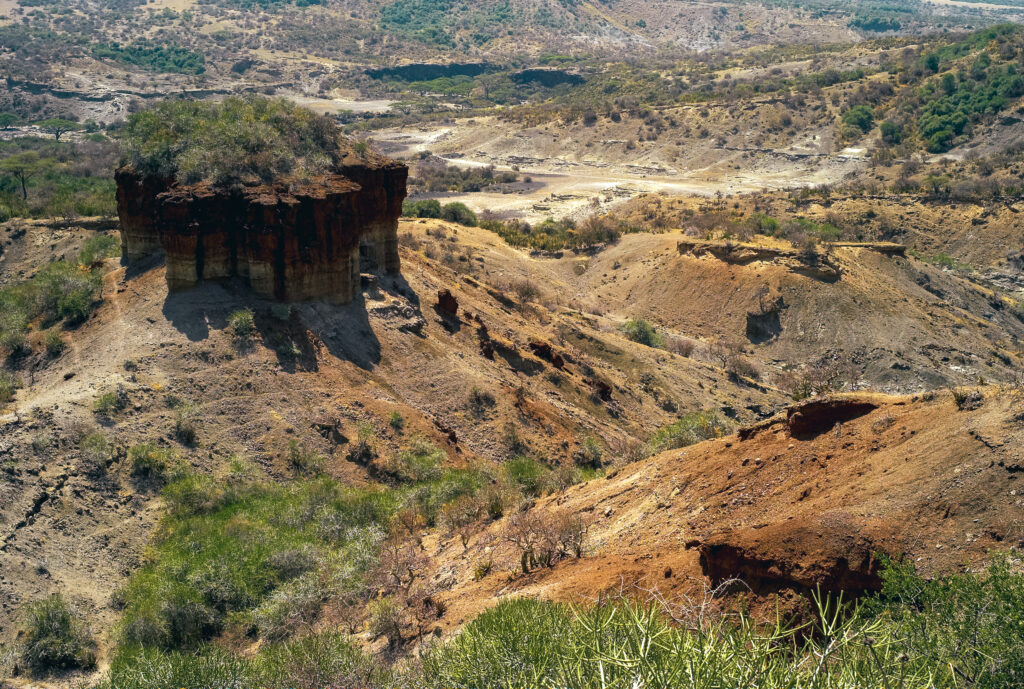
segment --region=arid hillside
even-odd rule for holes
[[[585,560],[516,582],[510,590],[597,591],[625,579],[668,575],[674,587],[701,581],[695,540],[709,544],[728,526],[727,546],[768,547],[744,528],[771,528],[784,545],[787,513],[801,524],[796,544],[746,556],[824,572],[847,540],[816,551],[805,540],[829,514],[813,506],[829,504],[849,533],[898,550],[923,547],[893,519],[880,517],[883,504],[923,519],[936,510],[984,522],[971,529],[973,554],[989,539],[1013,539],[1016,527],[1004,489],[961,480],[1011,481],[1015,395],[988,388],[978,411],[957,411],[949,392],[929,392],[951,384],[1014,380],[1016,355],[1005,346],[1016,338],[1020,324],[999,312],[981,319],[986,296],[977,286],[924,264],[870,247],[836,248],[828,266],[809,267],[780,248],[758,256],[693,254],[698,243],[679,233],[629,235],[597,254],[530,257],[482,229],[420,219],[402,223],[402,278],[368,278],[360,299],[346,306],[272,304],[229,282],[168,295],[159,260],[129,271],[106,262],[102,305],[86,323],[63,333],[69,346],[56,357],[34,356],[20,364],[22,384],[3,414],[3,558],[13,568],[2,576],[4,638],[10,643],[23,602],[59,589],[77,601],[106,645],[117,617],[114,594],[139,563],[162,505],[155,484],[128,459],[128,449],[149,441],[200,471],[220,475],[242,456],[275,482],[303,474],[303,457],[319,456],[324,474],[356,487],[391,481],[388,459],[420,437],[443,449],[446,466],[463,467],[528,454],[541,459],[550,502],[598,517]],[[707,412],[729,425],[751,425],[783,408],[796,378],[820,376],[839,369],[831,385],[930,391],[911,400],[868,397],[855,416],[839,407],[842,425],[791,433],[785,421],[772,421],[756,434],[718,441],[636,463],[645,453],[643,441],[687,414]],[[4,254],[5,275],[17,275],[55,252],[72,253],[88,232],[56,232],[35,224]],[[457,572],[452,625],[496,592],[501,573],[471,585],[462,582],[473,558],[453,555],[441,529],[433,539],[433,567]],[[660,348],[634,343],[619,328],[636,315],[657,321]],[[943,547],[934,564],[950,563],[956,520],[926,539]],[[256,330],[242,342],[231,327],[232,313],[251,307]],[[474,558],[503,531],[499,520],[472,537]],[[562,493],[586,465],[604,467],[607,476]],[[98,463],[85,438],[101,432],[111,448]],[[673,527],[653,515],[674,505],[687,505]],[[769,328],[751,336],[751,319]],[[958,422],[929,425],[936,414]],[[975,460],[948,460],[962,449]]]
[[[388,476],[383,461],[419,437],[442,448],[451,467],[528,453],[543,459],[553,482],[572,482],[573,454],[597,437],[606,463],[635,452],[635,443],[684,413],[706,409],[749,422],[771,412],[784,397],[768,387],[735,385],[719,364],[637,344],[615,331],[616,321],[575,310],[560,283],[536,261],[508,247],[488,232],[433,222],[404,224],[403,278],[367,283],[360,300],[340,308],[317,304],[287,307],[256,299],[242,286],[208,284],[183,293],[168,294],[161,262],[126,271],[107,261],[102,305],[85,324],[63,333],[68,347],[56,357],[38,355],[20,362],[22,387],[3,411],[3,558],[13,568],[2,579],[5,644],[13,639],[18,611],[25,602],[58,589],[80,601],[98,633],[108,634],[118,616],[110,597],[137,566],[160,506],[155,484],[134,473],[126,450],[146,441],[169,450],[203,472],[223,472],[233,456],[244,457],[277,481],[295,475],[293,446],[323,458],[323,472],[352,485],[369,485]],[[38,265],[51,250],[72,254],[87,233],[57,232],[38,224],[16,239],[37,249],[5,253],[4,274],[32,273],[11,260],[24,255]],[[230,331],[229,315],[244,306],[254,310],[256,333],[241,344]],[[99,431],[111,448],[98,466],[82,440]],[[453,295],[438,304],[442,289]]]
[[[505,597],[534,596],[564,600],[587,600],[624,591],[645,595],[654,591],[670,601],[681,595],[699,603],[709,590],[734,576],[741,578],[729,590],[753,603],[768,601],[767,614],[773,615],[776,600],[793,607],[807,602],[800,597],[815,589],[853,591],[880,587],[875,553],[906,555],[924,572],[936,573],[983,560],[989,551],[1021,547],[1024,537],[1024,508],[1017,482],[1022,463],[1015,445],[1020,435],[1021,391],[1015,387],[972,388],[967,403],[946,391],[910,397],[848,395],[793,405],[778,416],[731,436],[651,457],[537,503],[525,516],[507,517],[477,534],[465,552],[457,539],[442,537],[428,544],[440,574],[457,582],[450,595],[453,625]],[[517,571],[520,551],[510,539],[526,528],[542,529],[565,515],[582,515],[589,525],[589,554],[524,574]],[[481,560],[493,561],[496,573],[475,582],[471,568]]]

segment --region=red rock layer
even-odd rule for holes
[[[125,167],[117,172],[118,201],[124,257],[131,262],[163,249],[166,255],[168,289],[174,291],[191,288],[202,280],[236,277],[244,278],[258,294],[284,301],[323,299],[336,303],[350,302],[359,288],[360,248],[371,265],[390,274],[399,272],[397,224],[406,190],[407,167],[390,161],[377,166],[353,165],[311,182],[293,182],[219,190],[203,184],[181,187],[159,178],[143,177]]]

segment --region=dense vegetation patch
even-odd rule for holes
[[[464,204],[460,202],[452,202],[442,205],[438,200],[429,200],[409,201],[403,201],[402,214],[405,217],[432,218],[444,220],[472,227],[478,225],[478,216]]]
[[[115,186],[111,173],[117,156],[117,145],[97,134],[97,139],[77,142],[58,142],[35,137],[22,137],[0,143],[0,221],[18,217],[71,219],[78,216],[111,216],[116,213]]]
[[[394,497],[383,491],[349,489],[328,480],[301,481],[288,486],[245,482],[236,476],[222,483],[205,476],[192,474],[174,480],[163,492],[172,515],[163,522],[151,563],[135,574],[123,594],[125,610],[121,625],[121,645],[149,647],[167,650],[188,650],[222,632],[229,621],[244,632],[270,639],[285,638],[296,625],[312,623],[326,600],[361,593],[385,533],[384,528],[397,505]]]
[[[519,220],[504,221],[488,219],[481,222],[480,226],[497,234],[511,246],[548,251],[557,251],[567,249],[578,249],[600,245],[614,243],[624,234],[641,231],[646,228],[600,216],[591,216],[579,223],[570,218],[557,219],[549,218],[535,225]]]
[[[414,164],[410,172],[410,186],[412,192],[430,193],[449,192],[480,192],[494,185],[515,183],[520,176],[514,171],[497,172],[493,166],[459,168],[455,165],[451,165],[442,159],[427,159]]]
[[[426,646],[419,661],[404,667],[379,665],[354,649],[342,634],[326,633],[265,645],[259,654],[242,657],[208,647],[196,653],[135,650],[115,657],[106,686],[130,689],[153,686],[196,688],[210,685],[283,687],[346,686],[387,687],[394,686],[523,689],[548,686],[668,689],[681,686],[712,689],[752,685],[769,689],[853,689],[857,687],[933,687],[937,689],[970,686],[992,689],[1019,686],[1024,679],[1024,577],[999,559],[987,571],[927,581],[905,564],[892,564],[885,570],[885,591],[854,605],[815,595],[814,610],[806,624],[757,624],[745,614],[725,615],[712,604],[671,604],[660,600],[622,599],[578,606],[522,599],[507,600],[473,620],[451,641]]]
[[[89,316],[99,297],[102,275],[97,262],[107,256],[120,254],[119,243],[106,237],[96,237],[86,242],[78,261],[54,261],[41,268],[33,277],[23,282],[0,289],[0,350],[10,355],[20,354],[28,348],[27,333],[31,324],[38,324],[42,329],[61,322],[72,325],[82,322]]]
[[[450,0],[396,0],[381,8],[380,18],[382,27],[398,35],[437,47],[455,47],[457,33],[464,32],[474,44],[481,45],[491,40],[497,27],[509,27],[514,17],[514,11],[510,0],[473,4],[460,4]]]
[[[341,134],[333,121],[284,100],[253,97],[240,98],[232,97],[219,102],[181,101],[164,101],[151,110],[133,114],[129,119],[123,138],[123,160],[141,172],[176,177],[181,184],[192,184],[205,181],[222,186],[244,183],[267,183],[283,176],[306,179],[321,175],[340,165],[345,156],[357,152],[365,152],[365,146],[353,144]]]
[[[230,677],[259,678],[263,686],[283,686],[293,650],[316,655],[315,666],[363,672],[370,665],[340,634],[311,637],[302,645],[325,611],[352,632],[366,624],[398,645],[410,634],[423,634],[424,624],[438,615],[428,583],[421,581],[422,557],[410,543],[425,528],[436,527],[468,537],[470,527],[518,508],[522,501],[594,475],[594,467],[554,469],[528,456],[517,456],[504,463],[447,468],[445,452],[425,439],[413,436],[401,452],[378,458],[372,430],[361,428],[359,440],[349,449],[352,460],[368,463],[383,485],[377,489],[355,489],[320,475],[317,463],[294,468],[304,477],[283,485],[261,479],[243,460],[233,459],[226,475],[215,478],[186,468],[166,449],[148,442],[128,451],[131,475],[149,485],[164,483],[162,493],[167,509],[145,563],[116,598],[123,611],[110,678],[111,686],[130,687],[155,677],[166,678],[169,686],[196,686],[197,682]],[[216,637],[261,639],[261,652],[246,661],[214,650],[207,642]],[[303,451],[294,442],[289,449],[292,456]],[[341,654],[334,662],[319,654]]]
[[[205,59],[202,54],[174,45],[135,43],[124,45],[114,42],[95,45],[91,48],[93,56],[102,59],[111,59],[121,63],[136,66],[149,71],[165,73],[173,73],[199,75],[205,71]]]
[[[522,688],[542,686],[587,687],[726,687],[755,686],[765,688],[944,687],[971,686],[992,688],[1018,686],[1024,679],[1024,577],[999,561],[985,573],[925,581],[904,565],[893,566],[886,574],[886,591],[859,606],[843,606],[840,601],[816,598],[816,609],[807,625],[757,625],[744,615],[728,617],[699,606],[673,606],[658,602],[612,602],[589,607],[561,605],[530,600],[505,601],[472,622],[454,640],[425,655],[423,672],[433,686]]]
[[[884,84],[865,84],[857,92],[842,116],[844,138],[868,132],[883,112],[886,116],[880,127],[883,144],[896,145],[908,140],[932,153],[941,153],[968,139],[974,126],[991,119],[1024,94],[1024,77],[1020,72],[1019,56],[1021,52],[1022,35],[1019,25],[1000,24],[923,52],[899,71],[899,80],[908,86],[894,99],[890,99],[892,88]]]

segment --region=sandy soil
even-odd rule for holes
[[[389,155],[410,158],[429,150],[454,165],[467,167],[491,165],[498,170],[517,170],[532,183],[509,187],[509,193],[495,192],[433,195],[429,196],[463,202],[478,212],[488,210],[506,217],[521,217],[532,223],[551,217],[582,217],[643,193],[692,194],[708,196],[832,183],[861,168],[868,151],[852,147],[830,155],[798,143],[776,154],[763,150],[764,164],[741,168],[696,157],[677,160],[671,167],[640,152],[623,156],[619,151],[606,155],[587,146],[585,155],[575,154],[568,146],[563,153],[551,155],[544,143],[523,135],[511,134],[498,123],[487,119],[456,124],[383,130],[374,134],[373,141]],[[724,148],[718,153],[721,163],[735,158],[737,151]],[[511,137],[518,139],[514,148],[503,147],[498,140]]]
[[[361,100],[341,98],[329,99],[316,98],[292,94],[281,94],[282,96],[319,114],[336,114],[340,112],[347,111],[358,113],[380,113],[387,112],[395,101],[387,100]]]

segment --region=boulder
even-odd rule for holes
[[[454,295],[447,289],[438,290],[436,309],[441,315],[453,318],[457,318],[458,312],[458,302]]]

